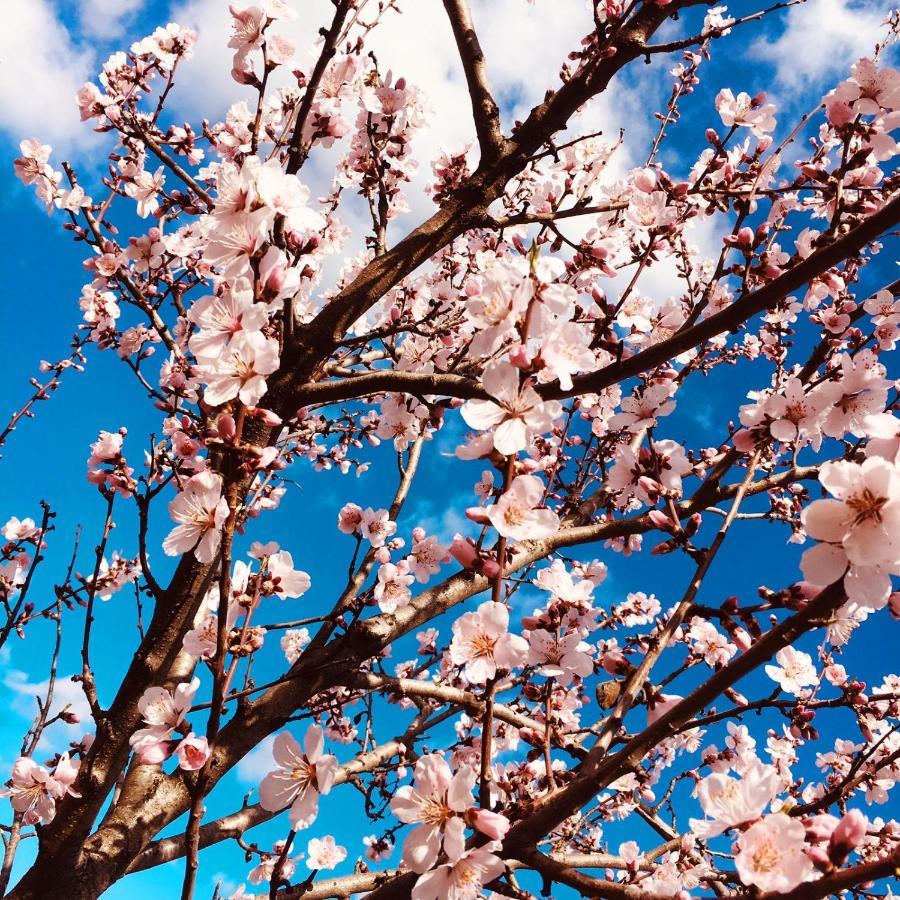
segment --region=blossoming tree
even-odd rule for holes
[[[83,321],[70,356],[51,366],[1,438],[27,441],[27,418],[94,349],[117,355],[160,422],[150,444],[122,431],[100,431],[87,465],[102,514],[88,575],[59,572],[51,604],[34,603],[33,576],[55,534],[52,511],[16,510],[3,529],[0,640],[24,638],[38,655],[53,629],[49,688],[7,781],[2,886],[12,898],[93,898],[131,874],[182,859],[184,898],[195,896],[206,847],[231,844],[238,897],[323,898],[588,896],[606,898],[871,896],[900,867],[900,828],[884,813],[900,774],[900,680],[883,654],[878,682],[867,685],[841,662],[845,646],[871,616],[886,636],[900,610],[900,421],[887,359],[900,333],[898,288],[883,260],[900,217],[893,131],[900,126],[900,74],[884,61],[896,16],[869,58],[846,61],[846,77],[786,129],[765,97],[720,89],[714,122],[690,106],[707,58],[786,4],[736,17],[688,0],[601,1],[541,102],[511,127],[504,127],[467,0],[443,0],[471,101],[473,145],[418,160],[416,138],[429,127],[427,97],[402,75],[403,47],[388,61],[368,52],[368,39],[398,14],[396,0],[333,0],[310,65],[299,61],[284,29],[303,4],[266,0],[233,7],[233,79],[256,95],[215,124],[178,122],[169,111],[180,78],[189,79],[194,33],[172,23],[112,57],[77,99],[83,121],[116,139],[98,191],[38,139],[24,140],[15,170],[85,249],[89,278],[79,298]],[[585,130],[580,115],[627,67],[669,55],[672,93],[638,167],[617,169],[623,146]],[[773,585],[754,553],[758,595],[723,598],[704,588],[726,545],[750,548],[760,532],[799,545],[793,575]],[[742,371],[754,390],[733,395],[716,439],[689,444],[666,425],[679,404],[700,402],[695,383],[729,369]],[[61,641],[81,647],[79,684],[92,714],[80,743],[41,749],[50,715]],[[360,474],[355,501],[273,535],[271,511],[330,470]],[[440,447],[462,533],[447,537],[403,508],[432,449]],[[123,587],[139,598],[133,661],[109,684],[96,677],[96,619],[128,620]],[[629,554],[659,567],[677,558],[687,579],[664,597],[603,582]],[[351,847],[324,810],[361,792],[372,836]],[[228,773],[268,738],[273,762],[251,797],[235,798]],[[406,201],[416,167],[431,167],[429,218],[412,222]],[[703,137],[692,158],[668,171],[660,158],[676,128]],[[345,553],[318,560],[305,552],[304,529],[328,530]],[[371,221],[364,235],[346,226],[341,215],[355,204]],[[262,844],[253,829],[275,820],[284,839]],[[695,246],[692,225],[709,222],[713,248]],[[331,595],[316,586],[336,569],[345,587]],[[111,530],[132,508],[136,533]],[[376,501],[375,479],[394,499]]]

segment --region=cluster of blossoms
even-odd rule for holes
[[[200,683],[199,678],[194,678],[191,682],[179,684],[172,692],[162,687],[148,688],[138,702],[138,708],[146,725],[131,736],[129,743],[142,764],[159,764],[175,754],[180,768],[189,771],[201,768],[209,757],[210,751],[206,738],[195,734],[186,727],[185,718],[191,707]],[[177,731],[184,733],[184,737],[173,737]]]
[[[42,766],[32,758],[49,726],[79,724],[72,709],[50,712],[56,674],[5,790],[20,825],[65,826],[84,839],[74,880],[105,889],[91,829],[107,852],[106,829],[136,828],[145,859],[182,847],[190,895],[206,793],[269,736],[274,765],[236,815],[255,826],[286,812],[289,837],[261,846],[241,833],[250,884],[305,893],[351,857],[342,835],[316,834],[296,853],[296,835],[320,825],[319,808],[353,785],[371,822],[354,873],[328,884],[333,894],[404,892],[416,900],[529,894],[511,875],[519,867],[587,893],[684,898],[725,883],[786,895],[810,881],[835,894],[897,871],[900,823],[859,808],[888,803],[900,776],[900,677],[858,678],[841,650],[869,617],[900,616],[900,399],[887,359],[900,337],[900,287],[884,278],[878,236],[896,226],[897,183],[886,167],[900,152],[900,73],[877,58],[860,60],[793,133],[768,98],[726,87],[708,96],[715,121],[695,155],[660,153],[692,92],[714,41],[757,17],[735,20],[720,6],[698,16],[649,155],[594,133],[563,141],[555,134],[621,64],[620,33],[648,35],[683,3],[593,2],[589,33],[562,64],[562,83],[504,138],[466,3],[447,3],[474,107],[476,143],[441,151],[423,168],[415,152],[432,119],[425,92],[369,48],[369,34],[388,24],[400,1],[337,0],[307,69],[290,30],[304,21],[286,0],[231,5],[230,76],[246,95],[218,122],[180,123],[162,110],[199,37],[172,23],[110,58],[77,97],[81,118],[119,141],[95,201],[40,140],[24,140],[14,171],[87,247],[78,344],[114,351],[163,419],[140,467],[125,428],[101,432],[90,448],[86,478],[106,500],[107,519],[87,576],[71,567],[44,610],[27,598],[53,519],[8,519],[0,552],[0,644],[35,620],[57,623],[84,607],[80,683],[97,729]],[[105,722],[89,653],[95,606],[134,586],[141,644],[114,705],[122,721]],[[809,543],[787,585],[773,589],[736,570],[723,600],[708,575],[749,523],[776,533],[773,545]],[[331,566],[316,583],[278,543],[256,541],[257,519],[293,494],[305,504],[274,514],[307,564]],[[332,491],[307,490],[331,470],[365,476],[335,517]],[[636,840],[612,843],[634,816],[667,837],[663,850],[644,855]],[[106,549],[123,507],[136,512],[138,544],[128,553]],[[852,731],[825,751],[816,717],[842,709]],[[154,545],[179,561],[167,588],[156,581]],[[397,225],[422,202],[433,215],[403,241]],[[141,232],[121,239],[110,212],[126,205]],[[739,383],[748,402],[723,412],[718,390]],[[395,491],[368,471],[386,459],[398,469]],[[189,807],[183,840],[155,835]],[[150,826],[132,788],[143,778],[154,811]],[[157,535],[156,497],[168,503],[169,525]],[[472,505],[443,503],[467,492],[478,466]],[[128,872],[136,860],[115,857],[109,868]],[[320,532],[313,515],[322,507],[331,524]],[[37,868],[55,845],[48,830]],[[303,859],[309,879],[291,889]],[[112,805],[101,792],[125,784]],[[302,741],[286,729],[305,719]]]
[[[63,753],[53,767],[52,772],[29,757],[19,757],[13,765],[9,787],[1,793],[9,797],[14,810],[21,815],[24,823],[30,825],[51,823],[56,815],[56,803],[67,796],[80,797],[73,787],[78,774],[79,762],[71,759],[69,753]]]

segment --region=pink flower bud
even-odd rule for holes
[[[500,575],[500,567],[498,563],[495,559],[488,559],[483,561],[482,566],[482,571],[485,576],[490,579],[493,579]]]
[[[206,737],[198,737],[192,732],[178,744],[175,753],[179,761],[179,768],[189,771],[196,771],[203,767],[210,755],[209,745]]]
[[[510,827],[510,822],[505,816],[485,809],[470,808],[466,813],[465,818],[470,825],[492,840],[503,840]]]
[[[745,226],[739,230],[736,236],[738,245],[749,250],[753,245],[754,237],[754,232],[752,228]]]
[[[743,627],[736,627],[731,634],[733,642],[742,651],[746,652],[752,645],[752,639],[748,632]]]
[[[634,181],[635,187],[639,190],[646,193],[650,193],[656,190],[658,183],[658,179],[656,171],[650,168],[645,168],[636,174]]]
[[[854,114],[852,109],[849,104],[842,102],[834,102],[826,105],[826,112],[828,120],[833,127],[840,128],[848,124],[854,119]]]
[[[478,524],[484,525],[489,524],[490,520],[484,511],[481,507],[470,507],[465,510],[465,514],[468,519]]]
[[[838,823],[831,836],[828,854],[832,862],[836,865],[841,865],[849,855],[865,838],[868,826],[867,817],[857,809],[852,809],[845,814]]]
[[[248,414],[255,418],[262,420],[264,424],[270,427],[275,427],[282,424],[282,419],[273,411],[258,407],[247,407]]]
[[[838,824],[839,820],[833,815],[823,813],[815,816],[804,822],[808,839],[813,842],[818,843],[823,843],[829,840]]]
[[[230,442],[234,440],[236,436],[236,426],[234,418],[230,414],[224,413],[218,417],[216,425],[219,436],[223,441]]]
[[[645,475],[638,478],[638,484],[653,500],[662,490],[662,486],[654,479]]]
[[[897,619],[900,619],[900,592],[893,592],[889,599],[889,609],[892,616]]]
[[[660,510],[649,510],[648,517],[653,524],[658,528],[671,533],[673,530],[673,525],[672,521],[668,515]]]
[[[449,549],[449,551],[456,561],[465,568],[472,568],[478,557],[477,549],[473,543],[457,534]]]
[[[827,872],[833,868],[827,852],[822,847],[806,847],[804,849],[806,854],[818,871]]]
[[[509,355],[509,360],[511,364],[521,369],[526,369],[530,367],[532,361],[528,354],[527,348],[523,345],[519,344],[511,349]]]
[[[699,513],[694,513],[688,518],[683,527],[683,529],[687,537],[691,537],[697,533],[702,522],[702,515]]]

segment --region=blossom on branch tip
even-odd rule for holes
[[[184,489],[169,503],[169,514],[178,524],[169,534],[163,543],[163,549],[167,555],[176,556],[192,550],[200,563],[212,563],[220,544],[222,529],[228,516],[228,503],[222,495],[222,477],[210,470],[193,476],[186,483]]]
[[[449,656],[454,665],[464,666],[467,679],[474,684],[482,684],[495,677],[499,669],[511,670],[526,664],[529,650],[528,642],[519,635],[509,633],[509,612],[503,604],[491,600],[480,605],[476,611],[463,614],[452,625],[453,638],[449,648]]]
[[[297,830],[308,828],[317,816],[319,794],[328,794],[333,786],[338,767],[337,758],[324,752],[324,733],[318,725],[312,725],[306,732],[302,749],[290,733],[282,732],[276,737],[273,747],[273,756],[279,768],[266,775],[259,787],[261,807],[271,811],[278,811],[290,805],[290,819],[292,827]]]

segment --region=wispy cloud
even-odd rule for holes
[[[114,38],[120,36],[131,23],[144,4],[144,0],[79,0],[79,18],[82,31],[87,36],[102,38]]]
[[[880,2],[851,2],[847,0],[812,0],[807,3],[792,7],[787,14],[785,28],[778,38],[760,37],[751,45],[749,55],[756,59],[770,62],[776,67],[776,80],[782,87],[791,89],[808,88],[831,79],[845,77],[855,59],[872,54],[876,42],[884,36],[883,22],[888,7]]]
[[[38,746],[42,750],[66,751],[69,742],[79,740],[85,733],[94,730],[90,709],[81,686],[67,677],[59,677],[55,684],[50,710],[51,718],[66,707],[80,719],[79,723],[71,725],[61,721],[54,723],[44,733]],[[3,683],[9,694],[12,710],[28,721],[32,721],[38,712],[35,697],[45,700],[49,683],[49,679],[33,682],[25,671],[10,669],[4,675]]]
[[[274,743],[274,734],[266,738],[251,751],[237,764],[236,773],[240,780],[249,784],[258,784],[266,774],[275,767],[272,751],[272,747]]]
[[[74,37],[57,17],[54,7],[46,0],[3,0],[3,26],[0,30],[0,127],[14,140],[35,136],[56,145],[62,150],[93,141],[97,136],[80,123],[75,96],[81,85],[92,75],[93,53],[78,44]]]

